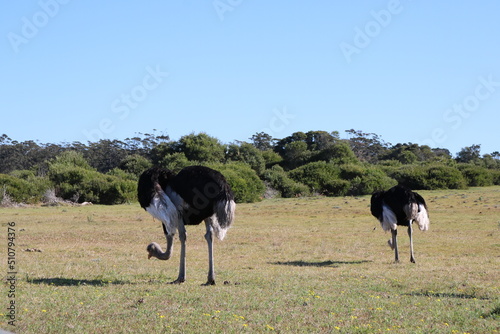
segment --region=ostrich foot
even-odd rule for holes
[[[412,263],[416,263],[415,259],[413,258],[415,257],[411,257],[410,260]]]
[[[177,279],[169,283],[170,284],[180,284],[186,281],[184,280],[186,279],[181,278],[177,278]]]
[[[216,285],[216,284],[215,280],[209,280],[205,283],[201,285],[204,286]]]

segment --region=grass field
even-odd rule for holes
[[[430,231],[420,232],[415,225],[415,264],[409,263],[409,241],[404,229],[399,232],[400,264],[393,263],[394,255],[387,245],[390,233],[384,233],[369,210],[370,196],[335,198],[320,197],[265,200],[259,203],[238,205],[236,221],[223,242],[214,242],[217,286],[201,286],[206,280],[208,263],[203,225],[188,227],[187,256],[187,281],[181,285],[167,284],[177,277],[180,246],[176,239],[173,258],[169,261],[147,260],[146,246],[153,240],[165,246],[165,239],[160,224],[136,204],[113,206],[0,208],[1,240],[3,277],[8,276],[7,257],[8,222],[15,222],[15,298],[8,297],[11,285],[3,283],[0,328],[19,333],[233,333],[248,332],[305,333],[499,333],[500,326],[500,187],[442,191],[420,191],[428,203],[431,219]],[[15,328],[8,323],[10,300],[15,302]]]

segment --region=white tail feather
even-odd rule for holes
[[[232,224],[235,214],[235,202],[232,200],[217,203],[214,215],[208,218],[212,227],[213,232],[219,240],[223,240],[225,236],[227,231]]]
[[[420,230],[424,231],[428,231],[430,222],[429,218],[428,213],[424,205],[420,204],[419,207],[419,211],[415,219],[415,220],[418,224]]]

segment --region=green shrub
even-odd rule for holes
[[[427,189],[427,174],[426,170],[423,166],[417,165],[406,165],[398,168],[392,169],[385,168],[385,170],[388,176],[396,180],[399,184],[403,184],[411,189]]]
[[[344,164],[358,163],[359,161],[349,145],[344,142],[339,142],[334,144],[329,145],[314,156],[313,160],[318,161],[324,161],[337,164],[337,165]]]
[[[45,179],[35,177],[34,175],[27,180],[10,175],[0,174],[0,202],[9,199],[17,203],[27,203],[32,204],[41,201],[44,191],[50,187],[50,183]]]
[[[272,150],[264,150],[266,151],[262,151],[262,156],[264,159],[266,168],[270,168],[275,165],[281,163],[283,160],[283,158],[277,153]]]
[[[492,183],[495,185],[500,185],[500,170],[491,170],[490,172],[492,176]]]
[[[57,196],[67,200],[71,200],[77,202],[92,202],[96,204],[118,204],[134,200],[136,191],[136,181],[130,179],[131,177],[124,172],[120,172],[122,177],[126,175],[126,178],[121,178],[119,170],[114,170],[108,175],[102,174],[87,166],[75,165],[70,162],[62,162],[57,160],[49,164],[49,178],[54,183]]]
[[[338,166],[332,163],[328,163],[323,161],[319,161],[304,165],[289,172],[290,177],[297,182],[300,182],[310,187],[313,192],[317,192],[329,196],[357,195],[370,194],[378,190],[387,189],[397,184],[397,181],[387,176],[381,168],[375,166],[356,164],[346,164]]]
[[[346,180],[338,179],[333,179],[326,181],[323,185],[323,193],[327,196],[344,196],[348,194],[351,188],[351,182]]]
[[[262,180],[260,180],[255,171],[247,164],[238,162],[225,163],[227,164],[217,163],[207,164],[207,166],[216,170],[223,174],[230,186],[235,196],[235,201],[238,203],[249,203],[259,201],[262,199],[265,190],[265,186]]]
[[[106,173],[106,175],[109,175],[114,176],[120,179],[133,181],[136,182],[138,181],[138,177],[136,174],[132,174],[123,170],[119,168],[115,168]]]
[[[10,175],[22,180],[27,181],[30,185],[30,192],[29,190],[30,198],[26,201],[30,203],[35,203],[41,200],[44,194],[48,189],[52,188],[52,184],[48,177],[42,177],[36,176],[34,172],[30,170],[21,170],[17,171],[13,171]]]
[[[152,166],[151,161],[140,155],[134,154],[126,157],[120,162],[119,167],[122,170],[126,172],[135,175],[137,178],[145,170]]]
[[[397,184],[397,181],[387,176],[381,168],[374,166],[366,165],[349,164],[340,166],[341,171],[340,176],[342,179],[351,182],[347,194],[350,195],[359,195],[370,194],[379,190],[385,190]]]
[[[184,168],[188,166],[197,164],[197,163],[193,161],[189,161],[184,153],[182,153],[176,152],[178,153],[166,154],[159,162],[159,166],[166,169],[170,170],[175,173],[177,173]]]
[[[230,161],[238,161],[243,162],[247,164],[260,176],[264,172],[266,163],[261,151],[251,144],[243,142],[243,143],[229,145],[227,151],[226,155],[226,159]]]
[[[265,171],[263,177],[266,182],[268,182],[271,187],[279,191],[281,196],[287,198],[299,196],[304,196],[309,195],[309,188],[305,185],[295,181],[290,178],[281,166],[276,165],[271,168]]]
[[[415,165],[407,165],[391,170],[385,169],[386,173],[393,178],[399,183],[404,185],[412,189],[463,189],[467,187],[466,181],[461,172],[457,168],[443,164],[434,164],[429,166]]]
[[[426,171],[427,171],[426,189],[465,189],[467,185],[466,181],[461,172],[457,168],[441,165],[435,165],[433,166],[427,167]]]
[[[322,194],[334,196],[336,193],[330,193],[330,190],[336,188],[331,186],[331,181],[334,180],[339,179],[340,171],[339,167],[333,164],[322,161],[313,162],[299,167],[289,172],[290,178],[297,182],[307,185],[312,192],[317,192]],[[328,184],[328,188],[324,186]]]
[[[476,165],[468,164],[459,164],[458,167],[461,172],[466,180],[468,186],[489,186],[493,185],[493,173],[489,170],[485,168]]]

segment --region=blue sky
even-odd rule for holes
[[[232,0],[112,1],[42,0],[5,2],[0,12],[1,56],[0,106],[1,110],[0,132],[18,141],[37,140],[42,143],[85,142],[105,138],[121,140],[139,133],[165,133],[174,140],[191,133],[205,132],[227,144],[236,140],[246,141],[255,133],[264,131],[276,138],[283,138],[297,131],[323,130],[340,132],[341,138],[348,138],[344,131],[351,128],[377,134],[392,144],[411,142],[449,149],[453,155],[466,145],[481,144],[482,154],[500,150],[500,19],[500,2],[492,0],[482,1],[364,1]]]

